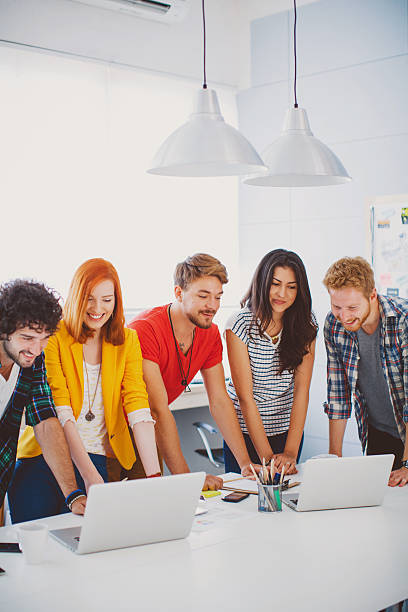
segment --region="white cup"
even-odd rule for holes
[[[17,526],[18,539],[24,556],[25,562],[28,564],[37,564],[42,562],[44,555],[48,537],[48,528],[46,525],[38,523],[32,523],[28,524],[22,524]]]

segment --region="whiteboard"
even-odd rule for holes
[[[371,204],[370,209],[371,243],[372,263],[374,271],[377,291],[381,294],[391,297],[395,296],[408,298],[408,196],[394,196]]]

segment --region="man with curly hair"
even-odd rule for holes
[[[360,257],[345,257],[335,262],[328,270],[323,281],[330,295],[331,311],[326,318],[324,330],[327,358],[328,401],[324,405],[329,421],[330,452],[341,456],[346,423],[351,414],[353,403],[362,449],[369,455],[394,453],[395,459],[389,482],[390,486],[405,486],[408,481],[408,299],[378,295],[375,287],[373,271],[367,261]]]
[[[25,280],[16,280],[3,284],[0,288],[0,507],[3,502],[7,489],[13,485],[12,479],[16,458],[17,443],[24,409],[26,423],[33,426],[36,437],[42,448],[43,454],[57,481],[65,497],[70,510],[77,514],[83,514],[85,506],[85,496],[78,490],[73,468],[64,434],[57,418],[51,392],[47,382],[43,351],[50,336],[55,332],[61,318],[62,310],[56,296],[42,284]]]

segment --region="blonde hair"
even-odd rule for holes
[[[361,290],[367,299],[371,295],[375,287],[374,274],[372,269],[368,262],[363,257],[344,257],[333,263],[327,271],[323,281],[323,283],[327,289],[339,289],[345,287],[353,287]]]
[[[222,284],[226,284],[228,281],[227,271],[224,265],[216,258],[204,253],[197,253],[188,257],[184,261],[177,264],[174,274],[174,282],[175,286],[179,286],[184,290],[194,281],[204,276],[214,276],[218,278]]]

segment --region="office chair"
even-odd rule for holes
[[[212,434],[216,434],[218,433],[217,429],[207,423],[203,422],[194,422],[193,425],[196,429],[201,438],[205,448],[203,449],[195,449],[195,452],[202,456],[207,457],[212,464],[219,469],[223,463],[224,465],[224,455],[223,448],[219,448],[213,449],[210,447],[205,431]]]

